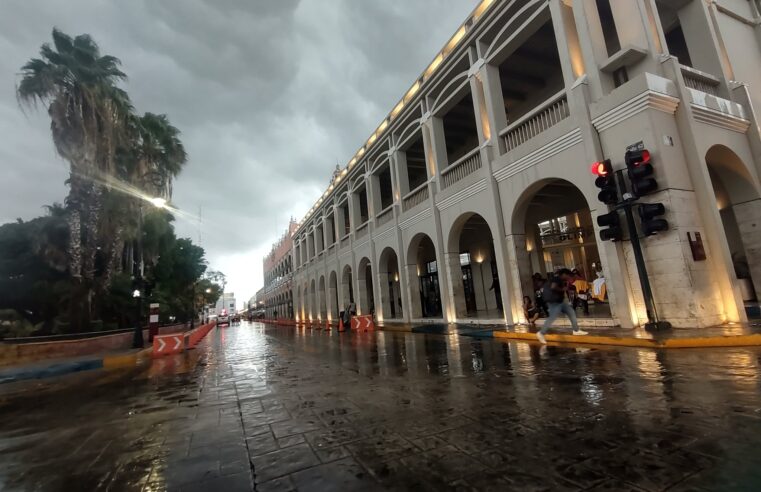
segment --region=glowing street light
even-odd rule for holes
[[[166,200],[167,199],[165,199],[161,197],[154,197],[147,200],[151,203],[156,207],[161,209],[166,208],[168,204]]]
[[[135,276],[135,288],[133,292],[133,298],[135,298],[136,318],[133,336],[133,348],[143,348],[144,344],[141,320],[142,316],[142,299],[141,290],[143,287],[142,271],[143,267],[143,230],[143,203],[140,199],[138,209],[138,222],[137,255],[137,270]],[[161,197],[142,197],[148,202],[157,208],[164,209],[168,207],[168,201]]]

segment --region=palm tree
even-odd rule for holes
[[[145,113],[139,120],[139,130],[140,136],[137,150],[138,166],[136,177],[140,186],[146,193],[170,199],[172,194],[172,183],[187,161],[187,154],[179,137],[180,131],[170,123],[167,116],[162,114]]]
[[[187,160],[187,155],[180,138],[180,131],[170,123],[168,117],[162,114],[145,113],[142,117],[132,116],[127,127],[129,137],[117,152],[117,176],[132,187],[147,196],[171,199],[173,179],[178,175]],[[113,275],[119,268],[121,255],[124,249],[124,238],[133,239],[140,233],[134,220],[138,213],[136,209],[140,204],[128,197],[113,197],[119,203],[114,211],[119,217],[110,217],[110,233],[103,236],[110,241],[103,246],[108,258],[103,277],[103,286],[107,288]]]
[[[79,306],[80,312],[75,312],[76,306],[72,306],[71,322],[76,325],[89,324],[89,310],[90,290],[95,271],[95,259],[98,243],[98,228],[103,199],[102,177],[114,171],[115,150],[123,135],[125,124],[132,110],[128,95],[115,85],[127,76],[119,69],[120,61],[115,57],[101,54],[98,46],[89,35],[80,35],[73,38],[56,29],[52,31],[53,47],[47,43],[42,45],[39,58],[33,58],[22,67],[21,78],[17,88],[17,95],[21,103],[34,108],[39,102],[45,106],[51,119],[51,133],[57,151],[70,165],[70,176],[68,182],[70,189],[66,202],[68,213],[69,243],[68,247],[69,271],[77,287],[81,287],[80,296],[74,297],[87,305]]]

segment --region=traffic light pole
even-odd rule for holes
[[[644,299],[648,321],[645,325],[646,330],[652,332],[670,330],[672,325],[667,321],[660,320],[657,313],[657,309],[654,300],[640,241],[639,235],[633,213],[633,208],[635,204],[635,199],[627,192],[623,173],[623,169],[615,172],[617,184],[622,200],[616,208],[623,209],[626,217],[627,226],[640,282]]]

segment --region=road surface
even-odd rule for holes
[[[89,372],[67,377],[0,387],[0,490],[47,491],[272,490],[341,491],[360,490],[581,490],[640,491],[761,490],[761,349],[655,351],[634,349],[545,348],[460,335],[390,333],[334,334],[247,323],[212,331],[199,348],[185,355],[166,357],[140,369]]]

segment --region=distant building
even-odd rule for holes
[[[263,263],[264,287],[257,294],[257,301],[264,303],[266,318],[293,318],[294,314],[293,307],[293,293],[291,284],[292,274],[292,236],[298,225],[292,218],[287,230],[281,238],[274,244],[270,253],[264,258]]]
[[[214,314],[219,315],[223,309],[226,309],[228,313],[236,313],[236,301],[234,293],[230,292],[226,292],[218,299],[214,309]]]

